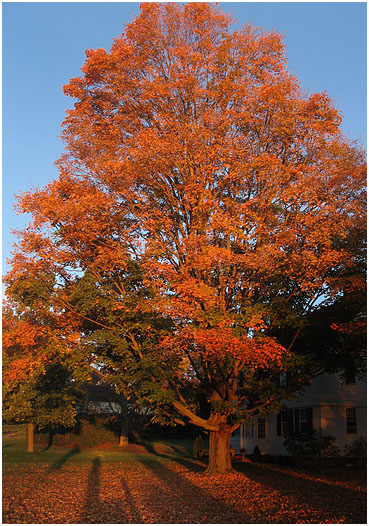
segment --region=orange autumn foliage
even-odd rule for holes
[[[188,352],[192,352],[201,357],[203,361],[209,363],[214,362],[218,363],[225,359],[242,360],[247,367],[254,369],[270,369],[273,365],[283,370],[283,357],[287,356],[286,350],[273,339],[268,337],[258,339],[245,336],[235,336],[231,328],[227,327],[222,328],[216,327],[215,328],[194,330],[188,329],[176,337],[169,336],[161,340],[164,349],[169,353],[173,352],[179,354],[187,348]]]
[[[2,332],[3,367],[3,384],[6,389],[18,383],[25,382],[33,377],[43,374],[47,365],[56,361],[59,363],[63,362],[69,363],[71,354],[75,356],[80,338],[80,331],[75,319],[73,320],[68,316],[57,316],[55,312],[53,317],[49,316],[49,320],[41,320],[41,311],[37,322],[33,317],[30,312],[19,315],[8,302],[3,309]]]
[[[47,330],[34,324],[27,320],[23,320],[13,316],[8,312],[3,317],[2,337],[3,351],[3,383],[7,384],[18,381],[26,380],[35,370],[39,370],[44,364],[47,357],[46,349],[42,349],[42,342]]]

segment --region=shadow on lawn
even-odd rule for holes
[[[152,454],[157,456],[164,457],[173,458],[168,455],[157,451],[150,442],[142,442],[141,445],[145,447],[148,452]],[[183,458],[187,458],[190,456],[189,452],[182,449],[171,444],[167,445],[173,450],[173,454],[178,455]]]
[[[80,453],[80,451],[79,447],[75,447],[69,451],[65,454],[59,459],[51,464],[48,471],[50,472],[58,470],[72,457],[75,455]]]
[[[254,463],[236,464],[232,464],[236,472],[245,476],[245,484],[255,482],[263,486],[264,490],[273,492],[277,490],[280,495],[281,500],[292,497],[296,505],[296,520],[298,520],[298,509],[308,509],[315,510],[316,517],[323,521],[330,517],[336,517],[345,518],[345,522],[358,523],[366,523],[366,493],[362,490],[345,486],[332,480],[319,480],[319,475],[325,478],[323,473],[319,474],[317,469],[315,480],[304,478],[302,474],[292,471],[275,469],[271,466]],[[205,502],[212,502],[210,509],[221,508],[222,512],[229,512],[234,517],[238,516],[240,524],[247,522],[241,511],[237,511],[226,504],[216,499],[199,488],[194,486],[185,478],[167,468],[163,462],[154,458],[148,458],[139,460],[170,486],[182,491],[177,498],[186,501],[187,496],[195,494],[197,498],[195,506]],[[167,459],[183,466],[193,473],[202,473],[206,466],[206,462],[193,461],[189,459],[168,456],[147,448],[149,452],[162,459]]]
[[[121,483],[126,496],[127,506],[128,510],[127,508],[126,516],[128,513],[128,517],[126,521],[126,522],[135,523],[143,523],[144,521],[134,503],[134,497],[133,497],[125,480],[122,476],[121,481]]]
[[[105,524],[114,524],[143,523],[142,519],[134,503],[134,499],[124,478],[121,478],[121,483],[125,499],[114,499],[102,500],[100,495],[101,491],[101,464],[100,457],[96,457],[93,461],[91,469],[88,478],[84,505],[81,517],[79,523],[88,524],[96,523]]]
[[[176,456],[174,457],[170,455],[158,452],[154,448],[151,443],[142,443],[142,444],[150,454],[161,458],[170,460],[182,465],[188,469],[193,472],[199,473],[204,472],[207,466],[207,461],[200,459],[195,460],[191,458],[189,454],[187,454],[180,450],[179,449],[177,453],[177,448],[171,445],[176,454],[181,455],[181,457]]]
[[[99,522],[99,520],[94,521],[90,519],[97,518],[97,512],[99,507],[100,493],[100,472],[101,462],[99,457],[96,457],[93,461],[91,470],[88,477],[85,500],[84,508],[82,513],[81,522],[88,524],[94,522]]]
[[[194,485],[184,477],[168,468],[165,463],[155,459],[149,459],[141,458],[138,460],[168,487],[168,498],[174,498],[178,504],[175,509],[171,509],[172,516],[166,516],[166,522],[173,523],[191,522],[198,523],[214,523],[214,517],[217,523],[233,523],[244,524],[248,523],[248,517],[243,513],[220,499],[217,499],[202,489]],[[182,465],[187,468],[190,472],[197,473],[204,471],[204,466],[200,466],[191,462],[176,458],[168,457],[174,462]],[[157,498],[155,487],[154,479],[152,484],[153,498]],[[194,517],[187,517],[189,513],[194,513]],[[187,516],[180,517],[181,512],[187,514]],[[165,500],[165,493],[161,496]]]
[[[293,471],[274,469],[266,464],[261,465],[253,462],[243,464],[233,465],[234,469],[238,472],[245,475],[250,480],[260,484],[266,489],[276,490],[283,495],[292,496],[297,500],[301,502],[301,506],[322,511],[322,517],[327,516],[327,512],[345,514],[349,520],[347,522],[357,521],[358,524],[366,519],[366,493],[355,488],[351,489],[335,483],[335,480],[329,481],[319,480],[319,475],[325,478],[323,473],[320,474],[318,468],[315,474],[316,478],[315,480],[304,478],[302,474]]]

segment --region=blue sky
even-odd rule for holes
[[[2,6],[3,16],[3,155],[2,178],[3,212],[3,274],[8,269],[5,260],[9,255],[14,238],[10,230],[25,226],[28,218],[16,215],[12,209],[15,195],[32,187],[45,185],[49,180],[58,176],[53,164],[60,154],[63,147],[59,137],[65,109],[71,106],[71,100],[63,95],[62,88],[72,77],[78,76],[85,59],[85,49],[103,47],[109,50],[113,38],[121,34],[126,23],[133,20],[138,12],[139,4],[127,2],[66,2],[62,3],[4,2]],[[342,128],[345,134],[366,144],[366,4],[362,2],[291,2],[220,2],[219,8],[232,13],[240,26],[249,22],[265,29],[278,31],[285,35],[286,52],[289,70],[299,78],[302,87],[309,93],[326,90],[343,114]]]

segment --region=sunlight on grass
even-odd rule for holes
[[[65,464],[87,463],[97,456],[101,457],[101,462],[135,462],[140,456],[157,455],[161,456],[163,461],[167,460],[171,460],[177,457],[187,458],[192,456],[191,453],[193,442],[192,440],[173,441],[148,441],[142,444],[130,444],[125,448],[121,448],[112,446],[88,448],[84,448],[77,451],[76,448],[68,448],[53,446],[47,449],[43,446],[35,443],[35,450],[32,454],[27,452],[27,441],[25,432],[20,428],[18,434],[5,435],[3,439],[3,458],[4,468],[6,468],[6,464],[26,462],[48,463],[61,466]]]

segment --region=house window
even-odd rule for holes
[[[265,438],[265,418],[261,418],[259,419],[258,420],[258,439]]]
[[[346,419],[347,433],[349,434],[353,434],[357,433],[356,409],[354,408],[346,408]]]
[[[290,436],[293,432],[293,411],[290,409],[285,409],[280,412],[277,416],[277,435],[280,436],[286,436],[284,437]]]
[[[281,431],[283,436],[288,436],[290,433],[290,425],[291,415],[289,411],[282,411],[281,414]]]
[[[301,408],[299,414],[299,419],[300,433],[307,433],[308,431],[308,415],[307,408]]]
[[[300,434],[310,434],[313,430],[313,411],[311,407],[301,408],[295,410],[295,433]]]

